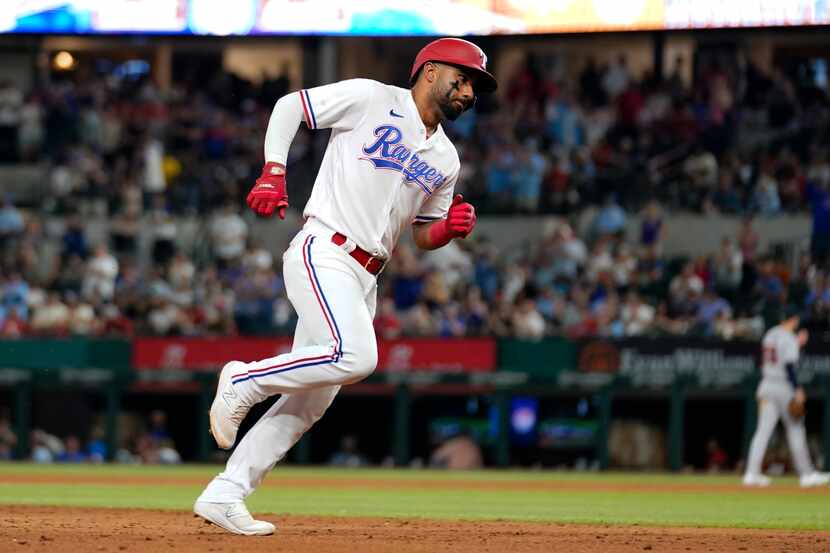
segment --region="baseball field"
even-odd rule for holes
[[[94,551],[189,552],[218,551],[315,553],[333,551],[368,552],[525,552],[722,551],[783,552],[830,551],[830,487],[802,490],[793,478],[780,478],[768,489],[744,489],[736,476],[601,473],[593,474],[540,471],[490,471],[455,473],[418,470],[345,470],[279,467],[247,502],[252,514],[279,525],[276,536],[250,538],[230,535],[193,517],[189,507],[219,466],[148,467],[118,466],[0,464],[0,551],[79,552]]]

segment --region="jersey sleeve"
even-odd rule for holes
[[[304,114],[304,120],[309,129],[322,129],[331,128],[345,130],[353,128],[359,124],[366,114],[373,101],[377,83],[368,79],[350,79],[331,84],[308,89],[303,89],[298,92],[300,96]]]
[[[413,223],[426,223],[446,218],[450,206],[452,202],[453,193],[458,174],[456,171],[441,185],[433,190],[433,191],[424,202],[413,220]]]
[[[796,336],[791,336],[782,345],[782,349],[781,353],[782,357],[781,361],[786,364],[789,363],[797,363],[799,358],[799,346]]]

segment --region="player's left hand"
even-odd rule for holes
[[[807,330],[806,329],[802,329],[798,332],[797,336],[798,340],[800,346],[804,346],[807,342],[809,338],[809,334]]]
[[[277,209],[281,220],[285,218],[285,211],[289,204],[286,190],[285,169],[277,163],[267,162],[263,168],[260,176],[246,198],[247,205],[260,216],[271,216]]]
[[[793,397],[790,401],[787,406],[787,410],[791,418],[797,421],[802,419],[806,413],[806,402],[803,400],[799,401],[799,397]]]
[[[466,238],[472,231],[476,223],[476,219],[475,208],[470,203],[464,202],[462,194],[456,194],[448,211],[446,222],[449,233],[455,237]]]

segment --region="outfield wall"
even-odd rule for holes
[[[365,429],[364,443],[380,457],[384,451],[397,465],[407,465],[429,445],[424,426],[434,429],[434,420],[465,421],[476,428],[490,465],[532,464],[540,443],[550,459],[576,451],[605,468],[626,463],[608,449],[631,434],[619,430],[631,421],[646,420],[654,427],[663,451],[655,466],[677,470],[697,462],[701,440],[714,436],[730,444],[734,458],[743,455],[755,425],[754,389],[757,384],[757,343],[686,339],[572,340],[553,338],[537,342],[476,338],[468,339],[405,339],[379,343],[380,359],[376,373],[362,383],[344,388],[338,401],[337,427],[320,425],[292,453],[296,462],[320,461],[341,432]],[[140,338],[133,341],[81,339],[0,341],[0,406],[8,405],[19,440],[18,458],[27,451],[29,430],[36,421],[60,421],[63,429],[73,424],[73,406],[87,402],[90,410],[104,415],[106,434],[112,452],[119,443],[118,417],[126,409],[162,407],[177,421],[186,460],[210,459],[214,446],[207,432],[207,412],[215,387],[216,370],[232,357],[246,361],[272,356],[290,348],[289,338],[233,338]],[[830,451],[830,384],[830,346],[817,342],[806,347],[798,373],[810,397],[808,429],[814,433],[819,429],[824,451]],[[486,408],[459,414],[457,404],[486,404]],[[528,436],[518,436],[521,423],[532,426]],[[384,426],[372,429],[380,418]]]

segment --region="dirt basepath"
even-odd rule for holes
[[[698,552],[805,553],[830,551],[830,532],[805,532],[695,528],[613,527],[509,522],[449,522],[384,518],[290,517],[262,516],[278,525],[278,534],[267,537],[244,537],[230,535],[182,511],[90,509],[43,507],[1,506],[0,552],[37,553],[84,553],[88,552],[179,553],[229,552],[262,553],[432,553],[457,552],[461,553],[600,552],[606,553],[655,552]]]

